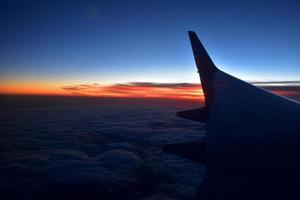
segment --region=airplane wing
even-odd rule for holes
[[[177,115],[189,119],[202,122],[206,122],[206,151],[207,177],[203,184],[202,197],[205,192],[208,196],[213,194],[214,198],[209,199],[225,199],[230,198],[245,199],[245,195],[241,196],[244,192],[249,193],[248,197],[259,197],[251,195],[260,193],[261,197],[269,198],[271,195],[278,197],[294,194],[295,188],[300,187],[300,104],[287,98],[277,95],[238,79],[222,71],[216,67],[195,33],[196,32],[188,31],[205,98],[205,108],[179,112]]]

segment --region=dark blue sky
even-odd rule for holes
[[[186,30],[192,30],[196,31],[216,64],[223,70],[245,80],[299,80],[300,76],[300,1],[165,1],[49,1],[11,0],[0,2],[0,12],[1,33],[0,42],[0,84],[11,81],[20,82],[53,82],[65,84],[78,83],[110,83],[134,81],[169,82],[199,82]]]

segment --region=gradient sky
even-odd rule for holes
[[[60,1],[2,0],[0,4],[0,23],[1,27],[0,46],[0,93],[66,93],[66,88],[86,84],[114,85],[118,83],[139,82],[164,83],[199,83],[188,38],[187,29],[196,31],[216,64],[219,68],[244,80],[251,81],[291,81],[300,79],[300,1],[294,1],[167,1],[75,1]]]

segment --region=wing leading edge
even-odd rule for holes
[[[219,71],[219,70],[215,65],[209,56],[204,47],[197,36],[195,32],[191,31],[188,32],[193,52],[195,61],[201,81],[201,83],[205,98],[205,107],[209,107],[212,101],[213,97],[213,78],[215,73]]]

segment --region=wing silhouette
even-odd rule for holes
[[[198,38],[195,32],[189,31],[189,35],[196,65],[198,69],[205,98],[205,107],[198,109],[178,112],[177,115],[184,118],[206,123],[206,140],[205,161],[207,165],[207,177],[198,193],[204,199],[251,199],[255,198],[264,199],[298,199],[300,196],[296,191],[300,185],[300,103],[281,96],[277,95],[238,79],[222,71],[216,67]],[[203,147],[199,146],[198,150],[191,151],[183,154],[179,147],[176,152],[173,148],[173,153],[179,155],[189,158],[187,153],[197,155],[203,155]]]

